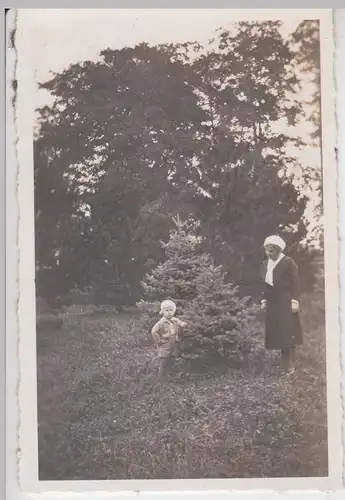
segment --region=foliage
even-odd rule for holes
[[[313,138],[320,140],[321,136],[321,82],[320,59],[320,25],[318,20],[303,20],[298,26],[291,36],[294,56],[294,62],[300,71],[309,75],[310,80],[314,85],[314,91],[310,102],[311,108],[311,113],[309,117],[312,121],[315,127]]]
[[[313,128],[309,138],[310,144],[315,147],[322,147],[321,108],[321,80],[320,28],[320,24],[318,20],[304,20],[299,24],[297,28],[291,36],[291,43],[294,56],[293,63],[296,72],[302,74],[309,85],[309,93],[310,97],[304,108],[301,118],[305,120],[309,126],[311,123]],[[323,247],[323,230],[322,217],[323,211],[322,166],[322,154],[321,157],[321,166],[310,165],[304,173],[305,183],[313,185],[314,197],[316,200],[316,205],[314,209],[314,216],[316,220],[315,227],[313,231],[314,240],[318,241],[321,247]]]
[[[142,284],[145,294],[146,301],[141,301],[138,305],[143,315],[143,322],[144,328],[152,324],[159,309],[159,301],[169,298],[175,301],[178,309],[178,314],[188,323],[184,331],[184,340],[181,346],[181,354],[185,357],[197,357],[212,353],[226,352],[239,353],[249,348],[251,340],[248,335],[250,322],[253,318],[256,308],[250,304],[249,298],[240,298],[238,288],[232,283],[226,282],[224,270],[219,266],[215,266],[211,256],[200,251],[200,239],[196,237],[192,230],[179,218],[174,219],[176,227],[171,232],[169,241],[163,245],[165,251],[166,259],[145,276]]]
[[[132,49],[102,52],[103,63],[86,63],[74,65],[42,86],[55,97],[55,105],[50,109],[41,109],[41,127],[39,141],[47,150],[54,150],[64,168],[56,173],[68,181],[68,189],[74,193],[84,217],[80,220],[79,239],[66,241],[63,249],[67,262],[70,258],[68,246],[82,265],[74,267],[78,285],[98,275],[111,277],[120,283],[136,283],[149,255],[154,257],[153,243],[161,230],[160,225],[150,224],[148,230],[142,234],[142,225],[147,205],[157,201],[162,193],[171,191],[170,182],[182,176],[195,153],[195,146],[192,139],[197,127],[201,129],[205,113],[197,105],[197,99],[190,85],[185,85],[184,80],[189,78],[181,64],[170,62],[168,55],[156,48],[144,44]],[[65,206],[63,198],[60,207],[55,207],[55,213],[60,215]],[[146,252],[146,241],[150,230],[150,251]],[[46,204],[36,207],[46,213]],[[40,171],[45,171],[47,164],[40,165]]]
[[[189,214],[199,224],[197,232],[203,239],[203,252],[211,254],[216,265],[223,265],[229,279],[239,285],[245,293],[254,294],[257,281],[262,242],[268,233],[279,232],[294,244],[305,238],[307,229],[303,218],[307,199],[288,172],[290,167],[299,168],[298,161],[289,154],[290,144],[300,147],[300,139],[276,131],[276,124],[283,120],[292,127],[302,112],[293,95],[299,79],[292,63],[295,56],[290,44],[281,37],[278,22],[268,22],[239,23],[231,30],[220,30],[208,46],[200,47],[191,44],[151,46],[144,44],[119,50],[104,49],[98,62],[85,61],[74,65],[41,86],[54,97],[54,105],[39,110],[39,128],[35,142],[35,187],[37,278],[38,294],[64,293],[75,287],[81,288],[106,281],[119,286],[129,284],[134,301],[140,298],[140,282],[143,276],[165,258],[158,241],[166,239],[171,228],[171,216],[178,210],[184,215]]]
[[[232,280],[251,293],[255,291],[255,284],[259,282],[259,264],[262,257],[262,243],[268,234],[283,233],[288,241],[301,241],[307,232],[303,219],[307,199],[298,190],[287,172],[290,165],[296,165],[296,160],[288,154],[290,145],[300,146],[300,140],[278,130],[276,124],[283,119],[290,127],[295,124],[300,112],[300,105],[294,99],[293,88],[297,81],[296,74],[287,70],[294,54],[279,32],[280,22],[241,22],[233,30],[221,30],[214,41],[215,49],[199,59],[195,64],[196,71],[201,75],[205,95],[213,117],[210,127],[211,147],[206,150],[202,162],[204,166],[202,186],[211,196],[208,200],[199,200],[198,212],[206,245],[218,263],[225,265]]]

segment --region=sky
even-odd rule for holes
[[[282,19],[281,33],[285,37],[289,36],[306,16],[306,12],[302,10],[280,11],[251,10],[239,11],[232,9],[31,9],[23,12],[30,27],[30,37],[35,77],[36,82],[43,82],[50,79],[53,72],[61,72],[72,64],[87,60],[98,60],[100,51],[108,48],[115,49],[134,46],[144,41],[152,45],[160,43],[194,41],[205,45],[218,28],[230,28],[233,23],[241,19],[252,20]],[[312,147],[307,147],[301,150],[291,150],[289,154],[298,156],[301,164],[320,166],[320,149]],[[283,129],[280,131],[308,140],[311,127],[309,123],[303,122],[293,129]],[[35,96],[35,108],[52,103],[51,96],[45,91],[37,90]],[[299,97],[302,102],[310,99],[313,89],[306,81]]]
[[[144,41],[152,45],[160,43],[174,42],[197,41],[205,45],[219,27],[228,28],[239,16],[238,11],[231,9],[159,9],[53,9],[30,9],[24,13],[29,20],[31,28],[31,40],[33,51],[33,62],[35,69],[35,77],[38,82],[42,82],[50,78],[52,72],[61,72],[71,64],[86,60],[97,60],[101,50],[108,48],[115,49],[127,46],[133,46]],[[284,16],[285,19],[281,30],[284,37],[290,34],[303,19],[303,12],[293,11],[288,15]],[[49,97],[42,91],[37,93],[37,103],[45,103]],[[264,20],[273,15],[271,11],[266,15],[261,11],[260,15]],[[246,11],[246,19],[248,19],[251,11]],[[257,12],[254,19],[258,18]]]

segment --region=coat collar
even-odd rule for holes
[[[277,261],[272,261],[271,260],[272,264],[274,270],[284,258],[285,256],[285,254],[281,253],[276,260]]]
[[[276,266],[274,267],[273,272],[274,277],[276,277],[283,269],[284,271],[284,266],[283,264],[287,262],[287,257],[285,254],[282,259],[278,262]],[[266,275],[268,263],[268,259],[266,259],[263,264],[263,276],[265,277]]]
[[[169,323],[169,324],[173,323],[173,319],[175,318],[173,318],[170,320],[167,318],[163,316],[160,321],[162,322],[160,323]]]

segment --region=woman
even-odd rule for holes
[[[262,277],[264,284],[264,292],[261,304],[261,308],[265,313],[265,347],[270,350],[281,350],[281,357],[282,367],[285,372],[291,374],[295,369],[295,356],[296,346],[302,344],[303,339],[299,311],[299,275],[298,268],[294,260],[283,254],[286,245],[283,239],[278,236],[269,236],[264,243],[264,247],[267,258],[262,267]]]

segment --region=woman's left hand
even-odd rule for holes
[[[292,313],[298,313],[299,311],[299,302],[294,300],[292,302]]]

